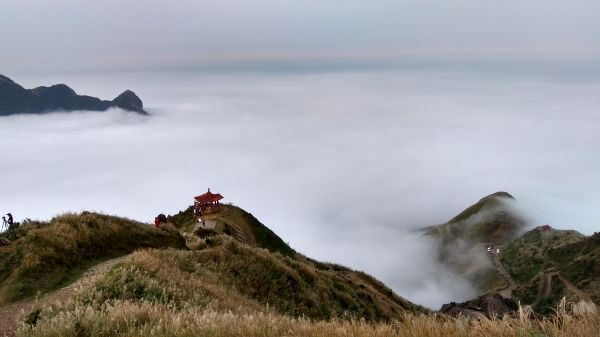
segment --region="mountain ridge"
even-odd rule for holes
[[[537,314],[551,314],[563,298],[572,303],[585,302],[600,303],[600,240],[600,232],[588,237],[573,230],[557,230],[548,225],[543,225],[532,229],[525,219],[512,205],[518,201],[507,192],[497,192],[482,198],[444,224],[427,228],[426,234],[437,239],[439,260],[460,275],[464,277],[478,289],[478,297],[501,293],[504,297],[519,301],[523,305],[530,305]],[[442,311],[452,307],[454,312],[470,313],[469,305],[478,301],[474,300],[460,304],[453,303],[444,306]]]
[[[9,78],[0,74],[0,116],[4,116],[20,114],[42,114],[57,111],[105,111],[111,108],[118,108],[144,115],[149,115],[143,108],[143,103],[139,97],[131,90],[126,90],[111,101],[105,100],[90,96],[84,95],[79,95],[71,88],[65,84],[56,84],[48,87],[42,86],[31,89],[26,89]]]
[[[513,204],[516,199],[507,192],[497,192],[482,198],[443,224],[427,228],[425,234],[434,238],[437,243],[437,250],[438,260],[449,267],[459,275],[465,278],[482,294],[501,290],[508,286],[498,269],[486,253],[487,247],[503,245],[516,238],[525,226],[525,220],[518,214],[513,211]]]

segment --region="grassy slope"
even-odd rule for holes
[[[143,250],[135,252],[121,265],[114,269],[92,289],[71,302],[57,307],[49,308],[30,316],[31,325],[24,326],[16,336],[59,336],[64,337],[87,336],[198,336],[231,337],[235,336],[278,337],[284,336],[323,337],[345,336],[364,337],[396,336],[401,337],[429,336],[443,337],[486,336],[492,337],[537,336],[595,336],[600,329],[600,315],[569,312],[565,307],[559,308],[559,316],[541,321],[531,321],[527,319],[477,320],[458,319],[429,315],[399,298],[393,299],[363,280],[364,275],[336,266],[316,265],[304,259],[294,259],[242,244],[226,236],[221,236],[214,241],[214,245],[200,251],[154,250]]]
[[[206,220],[212,220],[221,217],[225,218],[239,226],[247,236],[251,244],[267,249],[272,252],[277,252],[287,256],[292,256],[296,252],[278,236],[251,214],[236,206],[232,205],[223,205],[223,209],[218,212],[205,215],[201,217]],[[196,224],[196,219],[193,214],[193,209],[191,206],[184,211],[180,212],[169,219],[176,227],[186,232],[192,232]],[[219,222],[216,228],[218,233],[222,233],[223,224]]]
[[[464,320],[421,315],[426,311],[395,295],[389,288],[366,274],[353,271],[341,266],[314,261],[297,254],[290,256],[239,243],[227,236],[220,236],[199,250],[166,250],[146,249],[137,251],[116,267],[91,289],[69,303],[46,309],[39,314],[28,316],[33,324],[20,330],[17,336],[86,336],[107,335],[130,336],[259,336],[263,337],[286,336],[357,336],[467,336],[474,335],[497,336],[553,336],[592,335],[600,330],[600,317],[596,314],[587,316],[568,312],[563,308],[559,308],[560,317],[538,322],[516,319],[497,321],[480,320],[468,322]]]
[[[506,247],[501,255],[501,259],[519,286],[515,295],[525,303],[533,303],[536,310],[542,313],[549,313],[564,295],[570,301],[576,302],[582,299],[567,286],[558,275],[572,283],[579,289],[590,295],[596,303],[600,303],[600,233],[587,238],[575,231],[552,230],[548,231],[534,229],[513,242]]]
[[[38,222],[25,224],[17,234],[17,237],[11,245],[0,252],[0,297],[7,301],[14,301],[37,294],[47,292],[68,282],[75,277],[92,262],[126,254],[143,247],[185,247],[185,241],[175,229],[157,230],[153,227],[127,219],[86,212],[81,214],[66,214],[55,218],[48,222]]]
[[[590,237],[586,237],[582,242],[575,242],[557,247],[549,251],[549,257],[556,262],[562,275],[571,281],[574,285],[590,294],[595,303],[600,304],[600,233],[597,233]]]
[[[210,246],[198,251],[150,250],[135,253],[124,268],[116,270],[99,284],[93,301],[104,303],[111,300],[146,301],[165,304],[172,303],[179,307],[194,306],[209,307],[215,309],[249,312],[266,311],[268,307],[278,313],[295,317],[300,316],[318,319],[353,317],[371,320],[399,320],[405,312],[422,312],[427,311],[399,297],[388,288],[367,275],[334,265],[322,264],[317,265],[299,255],[294,258],[242,244],[226,236],[218,236]]]

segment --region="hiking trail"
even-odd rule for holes
[[[228,219],[221,216],[217,216],[216,219],[223,222],[226,226],[224,230],[225,231],[229,231],[232,237],[243,243],[247,244],[251,244],[250,243],[246,235],[242,229],[236,224],[232,221]]]
[[[497,253],[492,252],[487,254],[492,258],[493,264],[499,273],[505,281],[507,285],[507,287],[498,292],[502,296],[506,298],[512,298],[513,291],[517,289],[517,284],[507,271],[506,269],[500,260]],[[498,246],[493,249],[499,248]]]
[[[553,282],[553,277],[556,276],[563,283],[567,290],[571,292],[577,296],[580,300],[589,303],[594,303],[594,302],[590,295],[586,292],[580,289],[557,271],[555,271],[550,273],[544,274],[538,285],[538,293],[535,300],[534,305],[537,305],[542,299],[546,298],[551,295],[552,290]]]
[[[89,269],[76,281],[64,287],[49,293],[43,295],[39,298],[28,299],[14,303],[3,305],[0,306],[0,337],[6,337],[13,336],[16,330],[27,314],[37,308],[43,308],[59,302],[63,303],[84,290],[92,286],[116,265],[126,259],[128,255],[127,255],[97,264]]]

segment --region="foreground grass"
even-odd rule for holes
[[[34,310],[16,332],[18,337],[57,336],[140,336],[190,336],[231,337],[235,336],[264,337],[286,336],[309,337],[381,337],[386,336],[411,337],[424,336],[465,337],[469,336],[504,337],[547,337],[600,336],[600,317],[594,306],[570,306],[563,302],[558,308],[555,315],[537,320],[530,320],[526,312],[515,318],[470,320],[466,318],[453,318],[437,315],[404,301],[368,275],[335,265],[319,264],[299,256],[292,258],[263,249],[243,245],[225,236],[213,238],[211,245],[195,251],[145,249],[135,252],[89,289],[67,303]]]
[[[476,336],[499,337],[555,337],[600,336],[600,317],[597,313],[578,314],[573,311],[559,311],[555,316],[538,321],[514,318],[499,320],[468,320],[464,318],[455,319],[430,315],[408,315],[401,321],[390,323],[371,323],[360,320],[346,320],[314,321],[304,318],[293,318],[270,312],[241,313],[229,311],[202,310],[196,307],[178,309],[173,306],[146,302],[115,301],[111,303],[79,305],[73,305],[49,318],[42,317],[35,325],[24,324],[18,331],[17,336],[22,337],[53,336],[73,337],[78,336],[171,336],[175,337],[200,336],[225,337],[233,336],[264,337],[286,336],[309,337],[351,336],[362,337],[396,336],[401,337],[457,337]]]

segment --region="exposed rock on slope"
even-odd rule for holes
[[[516,316],[518,309],[518,305],[513,299],[504,298],[495,292],[494,294],[486,294],[476,299],[461,303],[452,302],[448,304],[444,304],[440,310],[441,313],[456,317],[460,315],[472,318],[477,318],[481,317],[490,318],[494,316],[501,318],[507,315],[510,316]]]
[[[55,111],[72,111],[77,110],[104,111],[110,108],[120,108],[124,110],[131,111],[146,115],[147,114],[144,110],[142,101],[132,91],[128,90],[124,92],[112,101],[102,100],[98,98],[84,95],[79,95],[72,89],[64,84],[59,84],[48,87],[40,87],[27,90],[7,77],[0,75],[0,116],[16,114],[37,114]]]

